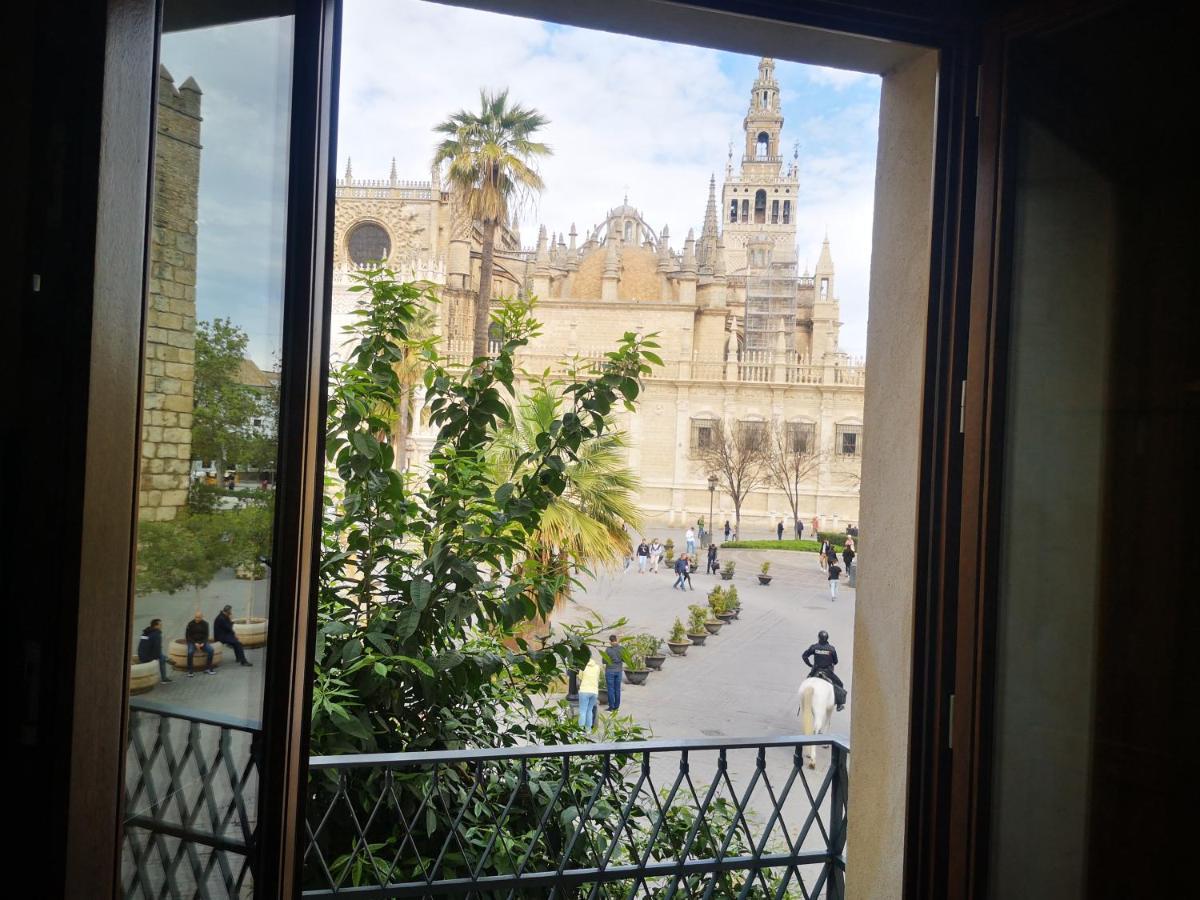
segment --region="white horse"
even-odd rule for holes
[[[821,678],[809,677],[802,682],[799,689],[799,706],[797,712],[802,721],[802,733],[806,735],[823,734],[827,732],[835,707],[835,694],[832,684]],[[808,745],[804,752],[809,768],[815,768],[816,756],[816,745]]]

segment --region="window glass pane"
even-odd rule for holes
[[[272,647],[268,613],[275,499],[293,26],[290,13],[219,25],[210,6],[169,0],[164,8],[157,96],[144,371],[129,737],[125,774],[125,848],[122,879],[128,891],[151,895],[241,895],[253,889],[244,848],[253,839],[259,772],[250,752],[262,719],[264,662]]]

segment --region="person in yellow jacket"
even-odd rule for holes
[[[589,731],[594,730],[598,707],[598,691],[600,668],[593,655],[579,677],[578,694],[579,726]]]

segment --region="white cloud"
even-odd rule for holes
[[[841,90],[857,85],[868,84],[877,77],[867,73],[863,73],[823,66],[805,66],[807,79],[814,84]]]
[[[550,119],[544,138],[555,154],[539,166],[548,189],[521,217],[523,240],[532,245],[539,222],[560,233],[574,222],[582,235],[627,194],[656,230],[669,223],[674,247],[702,222],[710,173],[722,179],[730,139],[737,164],[750,81],[729,72],[754,69],[719,51],[559,26],[412,0],[350,0],[346,3],[339,119],[339,172],[350,155],[356,177],[386,177],[394,155],[400,178],[428,180],[435,139],[431,128],[459,108],[476,106],[479,88],[509,88],[514,99],[537,108]],[[878,114],[878,79],[853,73],[835,84],[831,74],[781,61],[776,68],[784,87],[785,145],[800,139],[801,190],[798,210],[800,257],[815,262],[825,227],[829,226],[844,314],[843,345],[852,353],[863,352],[876,123]],[[812,100],[822,94],[808,88],[803,104],[798,94],[807,81],[831,86],[832,105]]]

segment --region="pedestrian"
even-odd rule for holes
[[[725,540],[727,543],[730,539],[731,531],[731,526],[729,520],[726,520],[724,524],[724,532]]]
[[[686,532],[685,536],[686,552],[690,554],[695,554],[696,550],[696,535],[694,529],[689,526]]]
[[[836,563],[838,559],[836,548],[831,542],[827,542],[826,554],[828,563]]]
[[[661,544],[656,537],[652,542],[649,549],[650,553],[650,572],[658,572],[658,568],[663,554],[663,549]]]
[[[838,594],[838,580],[841,573],[841,568],[836,561],[836,556],[828,563],[828,572],[827,577],[830,589],[831,599],[836,601]]]
[[[206,674],[214,674],[213,661],[214,651],[209,639],[209,626],[203,617],[201,611],[197,610],[192,621],[189,622],[185,630],[185,640],[188,646],[187,655],[187,677],[194,677],[193,664],[193,657],[196,650],[206,653]]]
[[[705,542],[705,538],[706,532],[703,518],[700,518],[697,523],[697,527],[700,545],[703,546]]]
[[[162,619],[154,618],[139,638],[137,653],[139,662],[146,662],[157,661],[159,665],[161,683],[169,683],[173,680],[167,677],[167,657],[162,652]]]
[[[691,574],[696,566],[695,559],[685,554],[683,558],[685,563],[683,571],[683,578],[686,583],[687,589],[695,591],[691,579]]]
[[[777,540],[781,542],[784,530],[784,524],[782,519],[780,519],[777,525]]]
[[[707,557],[707,574],[717,574],[719,566],[718,563],[718,553],[716,544],[710,544],[708,548]]]
[[[815,540],[820,540],[820,536],[819,521],[818,517],[814,516],[812,522],[812,533]]]
[[[579,677],[578,702],[578,723],[580,727],[590,732],[594,729],[597,716],[598,702],[598,689],[600,670],[597,660],[592,655]]]
[[[643,536],[637,548],[638,574],[643,574],[646,570],[650,555],[650,548]]]
[[[621,699],[621,687],[624,671],[624,661],[623,650],[616,634],[610,634],[608,648],[605,654],[605,681],[608,697],[608,710],[615,713],[619,710]]]
[[[797,540],[803,540],[803,524],[800,518],[795,518],[795,528],[796,536]]]
[[[253,664],[246,659],[243,645],[236,635],[231,616],[232,609],[231,605],[226,605],[216,617],[213,624],[214,640],[233,648],[236,660],[241,666],[252,666]]]
[[[853,548],[853,544],[852,539],[848,538],[842,553],[842,557],[848,577],[851,573],[853,564],[856,554]]]
[[[829,543],[827,540],[822,539],[821,546],[819,552],[819,564],[822,570],[826,569],[828,561]]]
[[[683,586],[685,577],[685,573],[687,573],[689,568],[686,555],[685,553],[675,560],[674,568],[677,578],[672,587],[682,590],[686,590]]]

